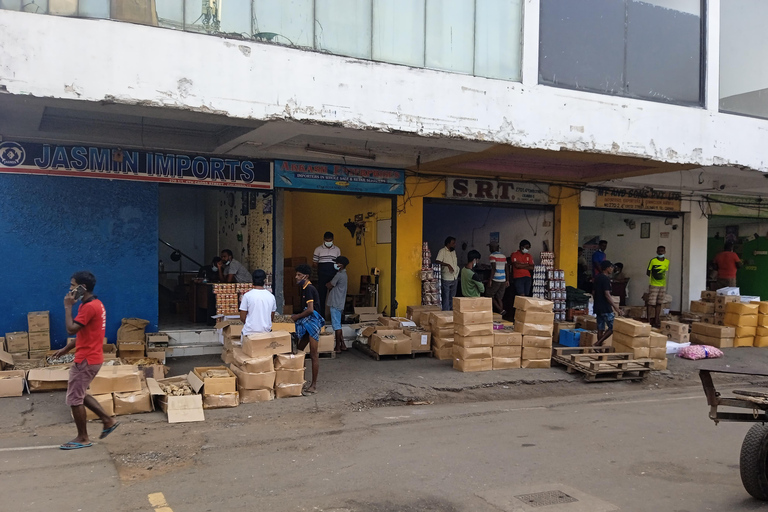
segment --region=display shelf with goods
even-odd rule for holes
[[[533,279],[533,297],[540,298],[547,298],[547,289],[548,271],[553,270],[554,268],[554,252],[542,252],[540,255],[540,264],[534,266]]]
[[[422,284],[422,305],[441,305],[441,292],[440,287],[441,273],[440,264],[432,264],[432,256],[427,242],[424,241],[422,251],[422,268],[420,272],[420,277]]]
[[[566,298],[567,296],[564,271],[560,269],[547,270],[547,289],[546,298],[554,303],[555,322],[564,322],[566,319]]]
[[[243,283],[216,283],[212,285],[213,290],[216,300],[216,314],[221,315],[235,315],[239,314],[239,306],[242,300],[242,296],[253,288],[253,284]],[[268,278],[272,277],[268,274]]]

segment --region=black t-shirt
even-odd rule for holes
[[[313,302],[313,308],[317,311],[322,315],[322,312],[318,311],[320,299],[319,298],[319,294],[316,288],[312,284],[309,283],[303,288],[302,293],[302,304],[303,308],[302,310],[306,309],[309,302]]]
[[[612,306],[605,295],[605,291],[611,291],[611,283],[610,278],[606,275],[601,273],[594,278],[594,314],[604,314],[611,313],[613,310]]]

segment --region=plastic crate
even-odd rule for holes
[[[580,347],[580,337],[582,332],[586,332],[586,329],[567,329],[559,331],[559,343],[564,346],[571,347]]]

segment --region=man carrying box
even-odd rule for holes
[[[64,299],[66,330],[71,335],[76,335],[75,339],[57,352],[54,357],[61,357],[75,348],[74,363],[70,370],[66,399],[66,403],[71,407],[78,434],[76,438],[59,446],[64,450],[92,447],[87,430],[86,407],[100,418],[104,426],[99,439],[105,438],[121,424],[106,413],[94,397],[85,393],[103,364],[103,343],[105,335],[106,313],[103,303],[93,295],[96,279],[90,272],[81,271],[74,274],[71,279],[69,292]],[[82,298],[82,303],[75,318],[72,317],[72,306]]]
[[[667,281],[667,275],[670,264],[669,260],[665,256],[666,250],[664,246],[659,246],[657,249],[657,256],[650,261],[646,273],[650,278],[650,282],[647,303],[647,314],[649,322],[655,327],[660,327],[660,314],[662,304],[666,295]],[[655,307],[655,315],[652,313]]]
[[[295,281],[302,289],[302,295],[301,299],[303,308],[302,313],[292,315],[299,341],[297,348],[302,352],[309,343],[312,365],[312,381],[309,387],[304,390],[303,394],[312,394],[316,393],[317,378],[319,370],[319,339],[321,330],[325,323],[324,318],[315,310],[315,306],[319,304],[319,293],[309,280],[311,269],[308,265],[303,264],[296,267]]]
[[[594,296],[594,312],[597,318],[598,334],[598,339],[594,346],[602,346],[605,341],[613,334],[613,325],[616,313],[621,317],[621,312],[614,302],[611,292],[612,285],[609,277],[613,271],[613,264],[608,260],[604,260],[600,263],[601,273],[595,277],[593,290]]]

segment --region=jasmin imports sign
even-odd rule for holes
[[[597,193],[595,207],[600,208],[668,212],[677,212],[681,211],[681,195],[679,192],[661,191],[656,191],[644,189],[600,189]]]
[[[503,181],[481,178],[447,178],[446,183],[446,197],[452,199],[517,203],[549,204],[549,189],[548,185],[520,182]]]

